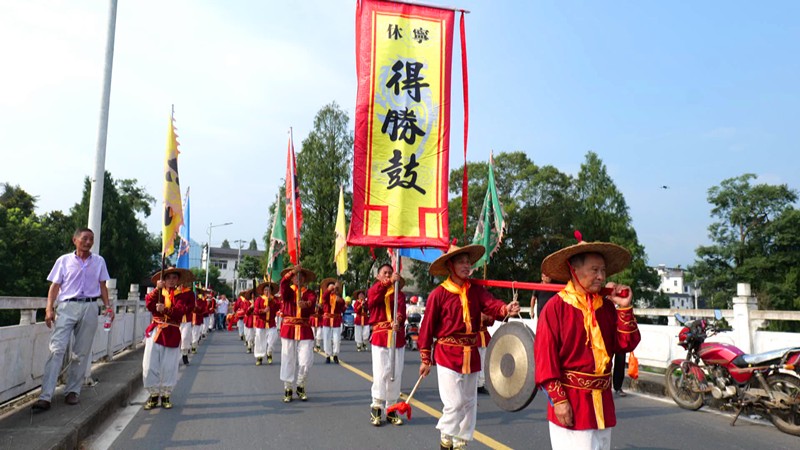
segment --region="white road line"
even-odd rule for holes
[[[668,398],[654,396],[630,391],[626,391],[626,393],[632,396],[641,397],[679,407],[674,401]],[[745,421],[749,423],[766,426],[774,428],[774,425],[767,419],[753,419],[744,415],[740,415],[737,421]],[[732,413],[720,411],[704,405],[704,407],[695,412],[704,412],[721,416],[728,418],[732,420],[734,414]]]

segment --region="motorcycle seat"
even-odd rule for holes
[[[788,352],[794,350],[800,350],[799,348],[790,348],[792,347],[755,354],[745,354],[739,356],[732,361],[734,365],[741,368],[754,366],[767,365],[767,363],[778,363],[783,356]]]

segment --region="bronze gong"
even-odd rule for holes
[[[536,392],[534,378],[535,365],[533,355],[533,347],[535,335],[531,329],[521,322],[510,322],[502,325],[495,331],[488,347],[485,360],[486,368],[485,372],[487,388],[493,401],[503,410],[514,412],[524,408],[534,399]]]

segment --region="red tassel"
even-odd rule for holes
[[[582,235],[580,231],[579,230],[575,230],[574,232],[574,236],[579,243],[583,241]]]

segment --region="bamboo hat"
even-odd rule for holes
[[[316,274],[312,271],[308,269],[301,267],[300,270],[304,276],[304,280],[306,283],[316,280]],[[294,266],[285,269],[281,271],[281,276],[282,278],[288,273],[293,270]]]
[[[324,290],[326,290],[328,286],[328,285],[337,283],[337,279],[333,277],[327,277],[322,280],[320,284],[320,288]]]
[[[359,289],[361,290],[356,290],[352,295],[352,299],[358,299],[359,294],[362,293],[363,293],[366,299],[367,294],[367,291],[363,289]]]
[[[259,296],[264,294],[264,290],[268,285],[270,289],[270,292],[274,295],[278,292],[279,288],[278,284],[274,282],[263,282],[256,287],[256,291]]]
[[[186,269],[170,267],[163,270],[163,278],[170,274],[177,273],[179,277],[178,285],[184,285],[188,286],[194,280],[194,276],[192,272]],[[158,270],[151,278],[152,283],[156,285],[158,281],[162,278],[162,272]]]
[[[569,259],[576,255],[584,253],[596,253],[603,256],[606,266],[606,275],[609,276],[620,272],[626,268],[631,262],[632,256],[628,250],[621,246],[616,244],[598,241],[592,242],[587,242],[583,241],[580,232],[576,230],[575,235],[578,243],[565,248],[551,254],[544,259],[541,266],[541,272],[555,280],[566,282],[571,279],[570,270],[568,264]]]
[[[446,263],[447,261],[460,254],[468,254],[470,258],[470,263],[473,264],[479,260],[485,253],[485,249],[482,245],[472,244],[461,247],[451,244],[447,252],[436,259],[431,265],[429,269],[429,274],[436,276],[447,276],[449,273]]]

